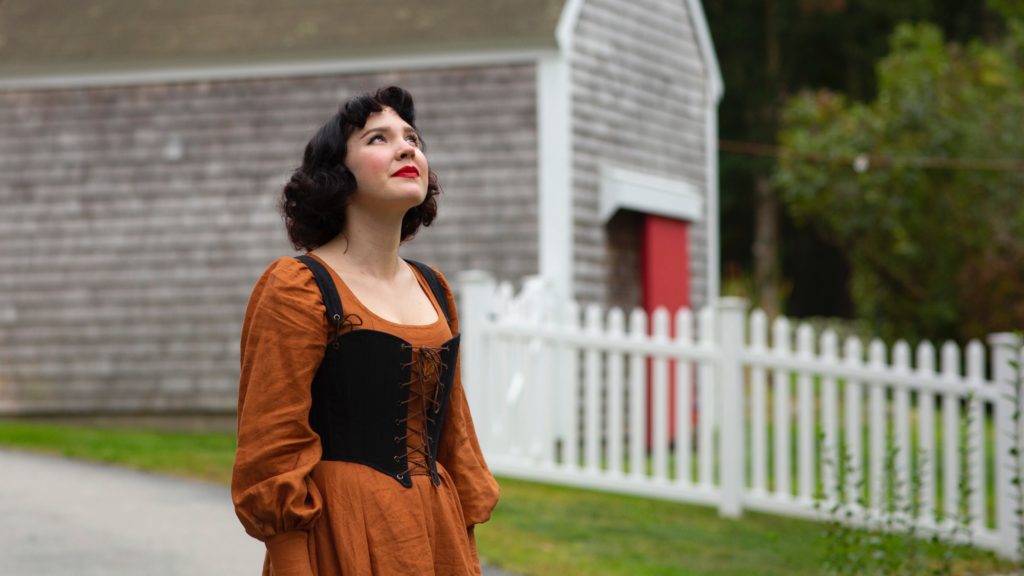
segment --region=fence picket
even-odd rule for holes
[[[831,376],[825,376],[822,380],[822,426],[824,434],[822,450],[822,458],[824,462],[822,475],[825,493],[828,499],[833,499],[838,496],[835,492],[837,466],[839,462],[838,429],[837,383],[835,378]],[[832,330],[826,330],[821,337],[821,362],[836,363],[838,358],[838,341],[836,333]]]
[[[869,495],[871,508],[878,510],[883,509],[885,482],[884,473],[885,449],[885,439],[887,424],[885,401],[885,383],[881,379],[884,373],[886,354],[885,346],[881,340],[875,339],[869,344],[869,367],[878,375],[870,383],[870,403],[869,407],[870,421],[870,442],[868,450],[869,470]]]
[[[646,358],[642,352],[631,352],[629,356],[630,371],[628,384],[629,388],[629,475],[636,479],[645,476],[644,425],[644,418],[646,379]],[[636,342],[644,342],[647,337],[647,317],[641,309],[634,309],[630,315],[629,330],[629,337]]]
[[[547,469],[553,469],[557,462],[556,421],[562,417],[555,404],[554,391],[543,384],[548,380],[548,376],[558,369],[557,357],[549,335],[558,330],[552,300],[545,296],[542,305],[542,316],[535,321],[541,336],[535,340],[538,359],[530,384],[533,389],[537,405],[537,413],[534,422],[538,430],[542,465]]]
[[[518,455],[524,457],[531,456],[529,451],[531,435],[527,403],[526,376],[524,372],[530,366],[528,355],[529,348],[527,338],[523,336],[515,336],[510,339],[509,349],[510,353],[507,358],[513,376],[509,383],[508,395],[505,401],[510,405],[511,415],[508,425],[509,429],[519,431],[516,435],[515,449]],[[521,327],[528,327],[528,321],[521,306],[517,313]]]
[[[790,385],[788,371],[777,367],[772,374],[775,409],[775,436],[774,465],[776,483],[775,488],[775,494],[789,499],[792,495],[791,481],[790,434]],[[772,353],[776,358],[785,359],[790,355],[790,326],[788,320],[783,317],[777,317],[773,323]]]
[[[625,436],[623,428],[624,413],[623,388],[624,353],[617,349],[610,348],[607,355],[608,378],[608,429],[607,434],[608,470],[613,477],[620,477],[623,471],[624,461],[623,462]],[[614,342],[622,341],[625,336],[625,313],[617,307],[611,310],[608,315],[609,337]]]
[[[517,429],[522,430],[525,446],[525,454],[536,464],[543,465],[550,441],[547,429],[549,421],[543,417],[549,404],[543,389],[536,384],[541,381],[545,363],[544,352],[540,329],[543,321],[545,309],[545,293],[540,278],[531,278],[524,283],[520,314],[527,328],[521,340],[522,354],[520,368],[522,376],[522,400],[520,407]]]
[[[494,355],[493,362],[498,368],[498,372],[502,377],[497,380],[498,386],[497,393],[493,396],[496,412],[500,417],[495,419],[493,426],[493,434],[495,438],[506,438],[506,430],[512,425],[511,421],[514,416],[514,412],[509,402],[509,392],[514,375],[511,369],[512,363],[509,357],[513,352],[513,348],[510,344],[508,337],[502,337],[498,346],[491,348]],[[501,297],[498,302],[500,307],[498,313],[508,314],[510,309],[510,300]],[[511,290],[511,286],[503,282],[499,287],[499,295]],[[514,453],[517,449],[513,442],[508,447],[509,451]]]
[[[693,483],[692,456],[693,390],[692,372],[694,364],[677,358],[675,366],[676,380],[676,465],[675,478],[677,483],[688,485]],[[688,309],[683,308],[676,312],[676,334],[675,341],[681,348],[691,348],[693,344],[693,319],[692,312]]]
[[[859,503],[863,496],[861,488],[861,483],[865,477],[864,472],[864,462],[862,446],[862,436],[863,388],[860,382],[852,379],[846,381],[844,389],[846,398],[846,427],[844,449],[840,452],[840,456],[847,465],[847,502],[852,504]],[[863,347],[860,339],[854,336],[849,336],[844,345],[844,364],[851,369],[860,369],[863,365]]]
[[[968,432],[968,437],[981,444],[967,451],[969,461],[968,466],[970,493],[968,508],[971,522],[977,529],[986,526],[985,503],[985,491],[987,471],[985,465],[985,453],[983,439],[984,416],[986,412],[982,410],[982,401],[980,397],[981,387],[985,384],[985,351],[983,346],[978,340],[973,340],[967,344],[966,359],[968,391],[973,397],[968,405],[970,426]],[[997,451],[1000,445],[997,441],[996,445]],[[999,462],[998,452],[995,460]]]
[[[947,524],[951,525],[958,509],[958,490],[960,469],[959,456],[959,442],[960,396],[955,392],[948,392],[943,395],[942,409],[943,413],[942,451],[943,455],[943,502],[942,515]],[[958,347],[951,342],[945,342],[942,351],[942,378],[952,383],[958,380],[961,372]]]
[[[751,448],[753,461],[752,480],[752,489],[756,492],[767,492],[767,421],[766,390],[765,369],[754,366],[751,370],[751,390],[752,400],[751,407],[752,443]],[[766,332],[767,324],[766,314],[762,310],[758,309],[752,312],[750,317],[751,351],[755,353],[763,353],[766,349],[767,336]]]
[[[495,437],[505,438],[513,425],[514,412],[508,402],[512,374],[510,357],[513,353],[510,337],[504,335],[499,342],[503,345],[494,349],[495,362],[503,376],[500,380],[498,393],[493,397],[496,413],[502,416],[495,421]],[[496,303],[497,314],[505,315],[515,318],[513,313],[514,297],[514,290],[510,282],[500,282],[497,289],[498,297]],[[509,447],[512,451],[516,450],[516,443],[510,443]]]
[[[895,475],[897,509],[903,511],[910,502],[911,485],[910,468],[910,459],[912,448],[910,441],[909,392],[906,386],[894,385],[893,390],[895,407],[894,434],[895,466]],[[894,372],[899,376],[904,376],[910,372],[910,348],[906,341],[900,340],[895,343],[893,353],[894,359],[893,364]]]
[[[713,483],[714,475],[713,463],[715,458],[713,437],[716,418],[715,399],[717,388],[714,381],[714,367],[708,363],[701,363],[698,370],[699,374],[698,385],[699,392],[698,411],[699,430],[698,435],[699,450],[698,461],[699,483],[705,488],[710,489]],[[713,309],[707,307],[698,312],[698,325],[700,344],[703,348],[713,349],[716,344],[715,340],[714,323],[715,317]]]
[[[650,410],[653,422],[651,428],[653,436],[651,444],[653,455],[653,476],[656,481],[667,482],[668,478],[669,403],[668,358],[662,355],[657,355],[652,360],[652,400],[650,404]],[[661,306],[654,311],[653,320],[652,341],[664,345],[669,343],[670,337],[669,315],[667,310]]]
[[[583,413],[584,433],[584,461],[586,471],[591,474],[597,474],[601,465],[599,453],[600,437],[600,408],[601,378],[600,365],[602,353],[598,347],[589,347],[584,350],[584,409]],[[602,333],[602,310],[597,304],[591,304],[586,307],[585,316],[584,332],[587,336],[596,338]]]
[[[563,450],[564,454],[563,466],[571,471],[579,467],[580,447],[580,419],[579,412],[580,408],[579,385],[579,349],[567,338],[559,349],[562,359],[560,363],[563,368],[561,381],[567,383],[559,388],[560,394],[559,402],[561,406],[566,406]],[[579,305],[574,301],[570,301],[564,310],[562,320],[562,331],[570,338],[580,333],[580,312]]]
[[[815,457],[814,453],[815,435],[815,407],[812,374],[802,370],[798,374],[798,479],[799,497],[806,502],[811,500],[813,496],[815,469]],[[807,323],[801,323],[797,331],[797,355],[800,360],[809,361],[814,358],[813,331]]]
[[[916,465],[916,476],[919,480],[920,508],[921,518],[934,519],[936,481],[935,461],[936,463],[934,440],[935,435],[934,414],[934,397],[931,392],[922,390],[917,392],[918,422],[918,445],[919,455]],[[917,375],[926,378],[934,378],[936,373],[935,360],[935,348],[930,342],[924,341],[917,347]]]

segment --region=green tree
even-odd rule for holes
[[[1024,69],[1021,58],[1019,26],[1011,21],[1011,34],[999,42],[946,43],[936,25],[900,25],[890,39],[890,53],[877,65],[877,96],[868,103],[850,102],[840,94],[824,91],[802,93],[787,102],[779,138],[785,152],[772,179],[792,215],[815,226],[847,253],[852,269],[852,295],[858,313],[888,337],[968,338],[1024,325],[1024,132]]]
[[[963,40],[975,37],[995,38],[1002,30],[1001,20],[980,1],[962,0],[703,0],[726,86],[719,113],[720,135],[723,140],[774,144],[785,100],[807,86],[841,91],[858,100],[875,96],[875,64],[888,51],[887,38],[899,21],[926,20],[937,23],[950,39]],[[847,315],[852,313],[846,286],[848,272],[845,255],[823,242],[812,227],[795,224],[770,183],[776,160],[769,156],[756,156],[741,148],[725,146],[720,157],[721,256],[725,281],[754,280],[748,291],[763,308],[775,310],[782,304],[790,315]],[[1008,4],[1020,4],[1020,0],[1001,0]]]

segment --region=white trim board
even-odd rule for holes
[[[686,181],[665,178],[618,168],[607,167],[602,169],[600,189],[599,211],[602,222],[606,223],[619,209],[629,209],[643,213],[652,214],[693,222],[705,220],[704,201],[696,186]]]
[[[704,61],[706,68],[706,75],[711,87],[712,100],[717,104],[721,100],[724,90],[724,82],[706,17],[700,0],[686,0],[687,5],[691,20]]]
[[[721,280],[720,275],[720,255],[721,251],[720,240],[720,197],[718,151],[718,101],[709,99],[707,103],[707,110],[705,132],[706,187],[707,191],[706,254],[707,259],[706,280],[707,296],[706,305],[715,305],[719,297]]]
[[[566,54],[562,53],[539,60],[537,68],[537,141],[539,257],[539,273],[549,281],[557,296],[572,299],[574,291],[572,172],[572,143],[571,124],[572,110],[570,69]]]
[[[282,61],[253,64],[215,64],[175,68],[130,70],[115,72],[47,75],[0,78],[0,90],[58,89],[167,83],[194,81],[214,81],[265,78],[272,78],[394,71],[452,67],[535,63],[539,60],[557,53],[557,49],[504,50],[443,53],[372,58]]]
[[[559,47],[564,54],[571,54],[575,36],[575,32],[584,0],[566,0],[556,28],[556,38]]]

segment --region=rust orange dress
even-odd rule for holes
[[[321,440],[310,426],[311,386],[331,334],[324,302],[311,270],[292,257],[280,257],[269,266],[254,287],[243,322],[238,417],[238,445],[232,479],[232,496],[237,515],[248,533],[267,544],[263,574],[280,576],[461,575],[481,574],[472,527],[487,520],[498,499],[499,489],[481,454],[457,367],[437,452],[437,469],[441,482],[436,486],[424,466],[411,465],[413,486],[408,489],[380,471],[359,463],[321,460]],[[402,325],[383,319],[364,307],[334,271],[329,268],[346,316],[346,330],[370,329],[392,333],[413,345],[413,354],[429,354],[459,330],[454,299],[446,279],[435,270],[445,292],[452,319],[450,326],[426,281],[413,266],[413,272],[436,310],[438,320],[428,325]],[[423,411],[409,410],[407,454],[410,462],[423,462],[422,430]],[[432,385],[430,370],[414,371],[419,398],[429,396]]]

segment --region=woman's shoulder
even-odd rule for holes
[[[450,290],[449,284],[447,279],[438,267],[434,265],[427,265],[432,270],[446,290]]]
[[[295,280],[296,277],[303,278],[307,276],[312,276],[307,266],[295,256],[289,256],[285,255],[278,257],[268,264],[264,272],[265,275],[269,274],[275,278],[281,280]]]
[[[319,300],[319,290],[311,270],[302,262],[291,256],[280,256],[274,260],[267,266],[254,287],[251,301],[264,301],[272,303],[288,303],[294,301],[306,302]]]
[[[289,334],[288,338],[306,339],[313,344],[319,345],[321,338],[326,342],[327,322],[319,289],[312,274],[303,263],[290,256],[282,256],[271,262],[260,276],[252,290],[243,321],[242,337],[245,342],[251,333]]]

